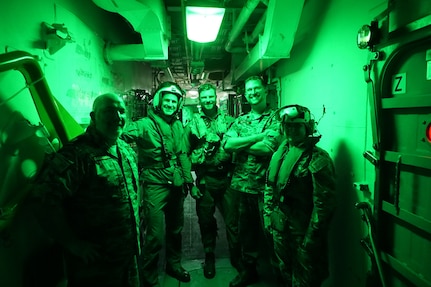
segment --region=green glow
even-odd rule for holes
[[[203,43],[212,42],[216,40],[219,29],[225,12],[225,8],[199,7],[186,7],[186,13],[187,35],[188,39],[192,41]]]

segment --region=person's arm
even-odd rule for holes
[[[263,216],[264,222],[264,226],[267,232],[272,233],[271,215],[274,209],[273,191],[274,187],[266,182],[263,193],[264,195]]]
[[[248,150],[253,150],[251,147],[262,141],[264,137],[263,133],[259,134],[242,137],[239,137],[238,135],[231,137],[227,138],[226,143],[225,141],[224,147],[225,151],[230,152],[237,152],[243,150],[250,149]],[[254,150],[258,150],[262,148],[262,146],[257,145],[254,149]]]
[[[191,161],[187,153],[186,145],[185,132],[184,128],[182,126],[181,122],[178,121],[173,124],[176,126],[172,127],[177,131],[178,137],[179,138],[175,138],[177,146],[177,152],[178,162],[181,169],[182,175],[185,183],[193,183],[194,181],[191,172],[191,165],[192,167]]]
[[[46,163],[33,185],[33,189],[26,202],[29,206],[36,219],[44,231],[53,239],[71,253],[81,258],[87,262],[93,260],[98,254],[97,247],[90,243],[80,240],[68,225],[64,211],[63,206],[65,200],[74,193],[80,182],[79,169],[70,158],[68,153],[66,155],[58,153],[50,161]]]
[[[188,123],[184,129],[183,141],[184,143],[184,148],[188,155],[190,155],[192,151],[192,142],[191,135],[192,137],[191,129],[192,121]]]
[[[248,152],[249,153],[258,156],[266,156],[270,155],[274,153],[277,146],[278,141],[279,133],[270,129],[261,134],[263,134],[263,139],[249,147]]]
[[[280,140],[280,135],[277,124],[275,127],[271,127],[267,129],[263,132],[258,134],[253,135],[244,137],[239,137],[237,133],[236,136],[231,132],[226,138],[224,148],[227,152],[231,152],[244,151],[250,154],[258,156],[267,156],[273,154],[277,148],[279,144]]]
[[[233,123],[230,127],[226,133],[224,134],[222,142],[222,146],[225,151],[230,153],[237,152],[247,149],[254,144],[262,140],[264,135],[258,134],[247,136],[240,137],[238,133],[238,119]]]
[[[121,135],[121,139],[128,143],[136,142],[136,141],[139,137],[143,135],[143,123],[142,119],[137,121],[127,123]]]
[[[184,180],[184,186],[186,194],[190,193],[192,197],[196,199],[201,197],[203,195],[202,194],[199,189],[195,185],[193,177],[191,173],[192,167],[191,161],[189,156],[188,156],[183,147],[183,151],[178,154],[179,165],[180,164]],[[184,148],[184,141],[182,141],[183,146]]]
[[[278,146],[280,139],[279,126],[279,122],[272,122],[263,132],[256,134],[248,136],[243,137],[239,137],[235,130],[235,123],[229,130],[226,134],[223,148],[228,152],[233,152],[244,151],[250,154],[258,156],[266,156],[270,155],[275,152]]]
[[[313,249],[316,239],[321,237],[322,235],[326,236],[327,229],[335,209],[336,205],[335,180],[335,172],[333,163],[328,154],[322,150],[317,152],[318,156],[316,159],[311,161],[309,168],[312,174],[313,186],[313,210],[310,219],[309,225],[302,244],[302,248],[306,251]],[[316,152],[312,155],[316,156]]]

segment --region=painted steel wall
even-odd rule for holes
[[[132,88],[150,89],[152,80],[150,67],[146,64],[130,62],[108,64],[104,62],[103,51],[105,37],[121,42],[131,32],[128,26],[117,22],[117,28],[110,12],[103,12],[90,1],[46,0],[41,1],[19,0],[17,1],[0,1],[0,54],[15,51],[24,51],[36,56],[51,91],[60,104],[66,108],[76,122],[85,127],[89,122],[89,115],[94,98],[105,92],[113,92],[122,93]],[[0,74],[0,208],[8,208],[0,211],[0,226],[7,223],[3,216],[10,210],[8,203],[25,194],[26,184],[31,181],[43,159],[46,146],[40,142],[46,140],[41,129],[37,128],[41,121],[22,75],[17,71],[7,71]],[[15,215],[10,228],[0,232],[0,287],[34,286],[40,280],[48,280],[54,284],[62,276],[57,263],[53,264],[56,250],[51,249],[50,240],[43,236],[37,224],[22,208]],[[67,41],[55,53],[50,54],[46,46],[42,25],[43,21],[49,24],[64,24],[71,36],[71,41]]]
[[[335,162],[337,171],[337,187],[339,206],[331,228],[330,243],[332,276],[324,286],[365,286],[367,273],[370,267],[370,259],[360,245],[360,241],[366,234],[365,226],[361,219],[359,211],[355,209],[355,202],[367,201],[372,203],[373,199],[374,167],[362,157],[363,152],[372,148],[369,101],[362,68],[368,61],[368,52],[357,49],[356,36],[360,26],[370,23],[373,18],[387,7],[386,1],[367,0],[363,1],[336,0],[326,1],[312,1],[305,2],[303,18],[300,23],[290,59],[278,62],[275,75],[281,79],[281,105],[300,104],[309,107],[319,124],[317,128],[323,136],[318,145],[327,150]],[[354,187],[356,182],[358,187],[364,184],[370,187],[371,192],[364,192]],[[323,116],[323,106],[326,112]]]

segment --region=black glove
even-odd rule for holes
[[[184,195],[186,196],[191,193],[192,188],[194,187],[194,183],[184,183]]]

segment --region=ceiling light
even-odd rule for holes
[[[186,6],[186,14],[187,36],[189,40],[202,43],[212,42],[216,40],[225,11],[225,8],[203,7]]]
[[[197,99],[199,96],[198,91],[194,90],[190,90],[189,92],[188,90],[188,93],[191,99]]]

